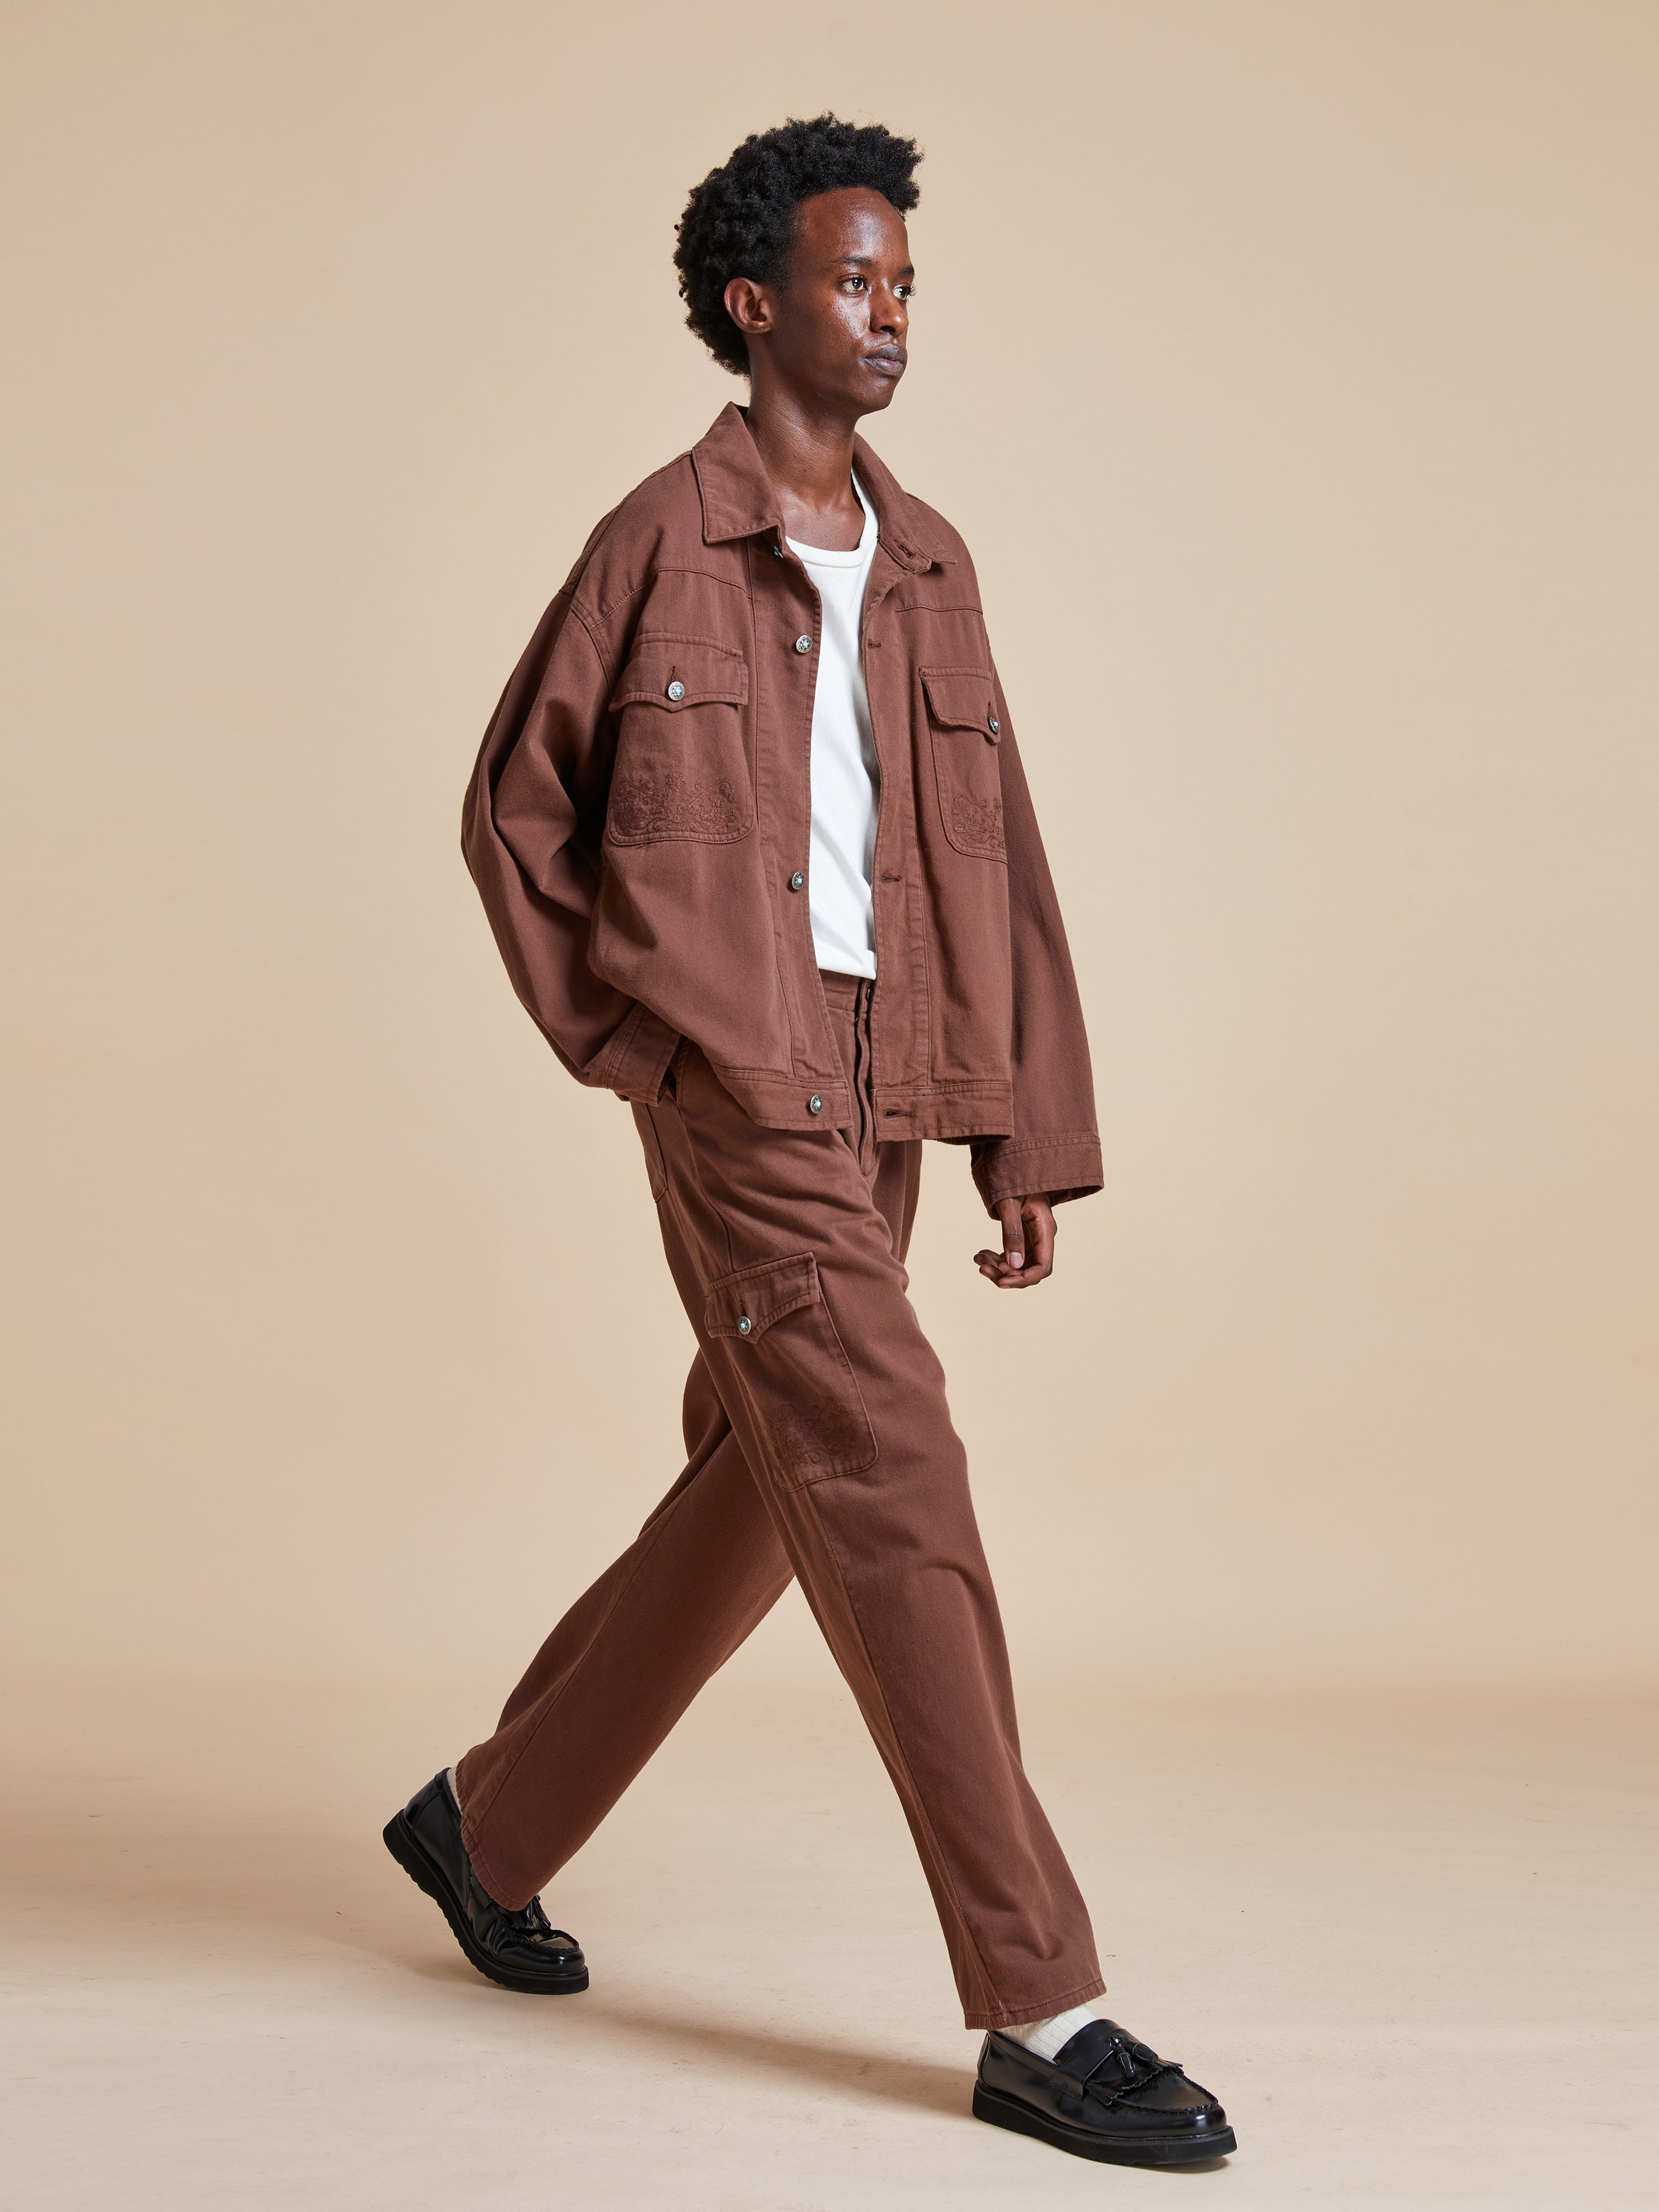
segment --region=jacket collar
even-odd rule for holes
[[[702,498],[704,541],[710,544],[764,532],[784,533],[776,492],[763,465],[744,416],[735,404],[728,404],[690,453]],[[900,566],[916,572],[951,558],[931,521],[860,437],[854,437],[854,466],[876,509],[880,544]]]

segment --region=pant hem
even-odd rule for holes
[[[1041,2001],[985,2011],[964,2012],[964,2027],[969,2029],[990,2029],[1026,2025],[1048,2018],[1105,1994],[1106,1984],[1097,1976],[1091,1981],[1070,1990],[1061,1990]]]

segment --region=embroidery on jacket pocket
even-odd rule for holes
[[[653,633],[640,635],[610,703],[618,720],[616,757],[606,811],[606,838],[614,844],[647,844],[672,841],[732,842],[749,834],[755,821],[754,781],[744,733],[744,714],[749,696],[749,670],[742,655],[711,640]]]
[[[1000,795],[994,798],[951,787],[946,799],[946,823],[952,842],[965,852],[1006,857]]]
[[[718,1279],[708,1288],[704,1326],[709,1335],[732,1340],[732,1368],[785,1486],[799,1489],[830,1477],[860,1472],[874,1462],[878,1451],[855,1375],[822,1294],[815,1256],[808,1253],[744,1268]]]
[[[941,819],[950,843],[964,854],[1006,862],[1003,807],[997,749],[1000,733],[994,680],[988,670],[951,667],[920,670],[927,701]]]

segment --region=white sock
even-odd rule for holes
[[[1092,2022],[1097,2016],[1090,2006],[1074,2008],[1044,2020],[1001,2028],[998,2032],[1015,2039],[1038,2056],[1052,2063],[1069,2039]]]

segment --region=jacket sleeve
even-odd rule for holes
[[[584,1085],[617,1091],[625,1097],[654,1098],[679,1037],[654,1012],[593,974],[587,956],[590,927],[600,882],[599,851],[613,748],[607,665],[567,585],[549,609],[510,679],[485,735],[465,800],[462,848],[516,993],[565,1068]]]
[[[972,1176],[988,1212],[1004,1197],[1043,1195],[1053,1204],[1091,1194],[1103,1188],[1103,1176],[1087,1036],[1066,933],[1000,680],[996,688],[1002,732],[999,750],[1007,868],[1012,985],[1012,1053],[1014,1132],[1010,1137],[975,1139],[971,1146]]]

